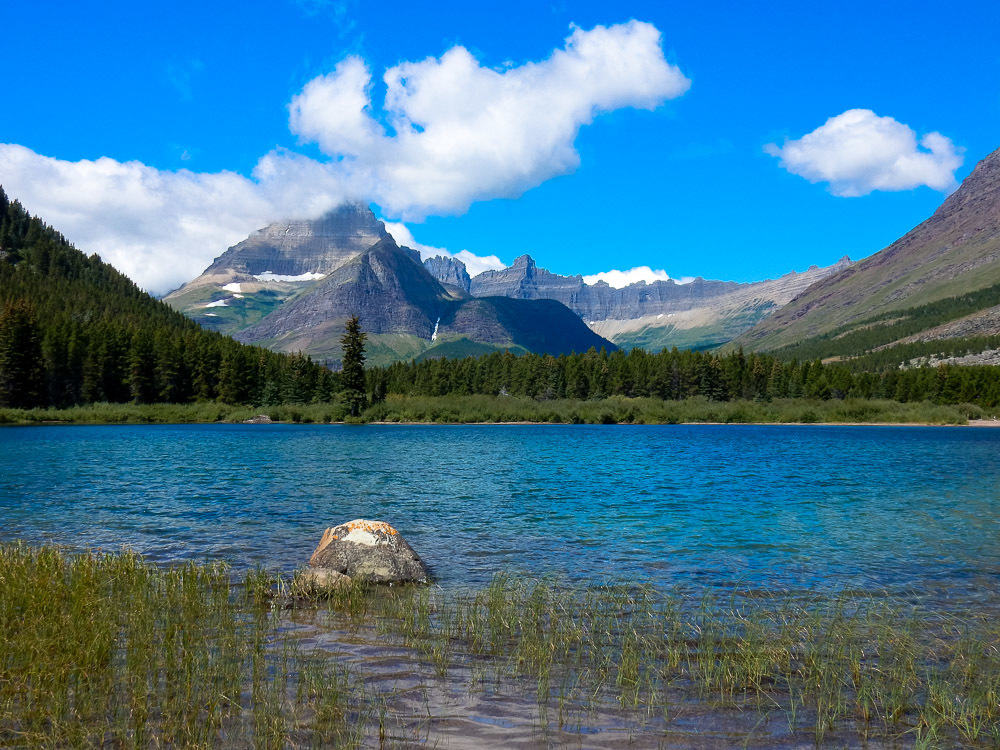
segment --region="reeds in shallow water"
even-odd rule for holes
[[[724,600],[665,594],[649,586],[617,585],[565,588],[550,581],[522,580],[501,573],[484,590],[453,595],[429,589],[381,592],[360,609],[355,594],[341,590],[328,603],[335,619],[340,612],[360,624],[371,624],[432,662],[438,675],[470,662],[485,665],[486,683],[534,686],[542,722],[552,716],[562,729],[602,708],[616,707],[628,713],[637,732],[669,733],[671,706],[697,704],[759,716],[782,733],[809,737],[816,742],[880,739],[936,746],[962,745],[1000,747],[1000,623],[986,611],[960,617],[882,597],[857,594],[828,598],[735,594]]]
[[[822,744],[885,741],[922,746],[1000,746],[1000,623],[987,612],[952,614],[883,597],[856,594],[807,598],[734,592],[727,599],[665,593],[649,585],[598,585],[578,588],[501,574],[481,590],[449,592],[427,587],[366,588],[356,584],[323,592],[263,571],[252,571],[238,580],[223,566],[190,564],[167,569],[151,566],[134,554],[70,555],[52,548],[0,547],[0,746],[284,746],[386,744],[432,739],[436,688],[530,700],[538,707],[533,722],[542,742],[558,742],[597,729],[608,716],[634,736],[670,740],[678,715],[701,717],[707,727],[736,715],[745,740],[791,739]],[[341,634],[399,653],[423,690],[424,729],[400,707],[395,688],[363,659],[345,659]]]
[[[290,743],[321,741],[346,746],[360,742],[367,715],[378,702],[360,692],[350,674],[318,653],[306,653],[280,635],[278,614],[269,601],[253,600],[254,588],[234,588],[224,566],[190,564],[165,570],[150,565],[134,554],[68,555],[54,548],[0,547],[0,746],[85,746],[110,744],[117,747],[184,746],[282,747]]]

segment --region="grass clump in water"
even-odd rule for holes
[[[331,611],[377,627],[378,632],[414,649],[438,676],[449,675],[452,668],[476,663],[486,674],[484,685],[530,685],[535,691],[542,726],[551,720],[562,730],[600,710],[625,710],[640,732],[669,733],[672,706],[697,704],[781,725],[778,731],[821,743],[879,739],[937,746],[1000,747],[1000,622],[986,615],[963,619],[864,594],[809,599],[736,593],[724,601],[666,594],[650,586],[618,585],[566,588],[546,580],[522,580],[501,574],[485,589],[455,595],[427,589],[385,592],[372,599],[345,590],[330,600]]]
[[[292,744],[359,745],[378,699],[364,693],[354,676],[319,653],[307,653],[281,635],[279,613],[260,592],[267,582],[250,576],[245,587],[233,587],[229,571],[224,566],[188,564],[172,568],[156,568],[134,554],[69,555],[57,549],[0,546],[0,746],[185,746],[282,747]]]

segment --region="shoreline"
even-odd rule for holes
[[[956,427],[981,429],[1000,428],[1000,419],[973,419],[964,424],[935,422],[845,421],[756,421],[749,422],[729,421],[626,422],[600,423],[577,423],[558,421],[541,421],[519,420],[502,421],[376,420],[360,422],[336,421],[325,422],[282,420],[272,420],[268,422],[248,422],[244,420],[216,420],[146,421],[142,420],[130,421],[111,420],[101,421],[73,420],[28,420],[17,422],[0,423],[0,427],[63,426],[143,426],[224,425],[266,426],[272,425],[327,426],[435,426],[444,427],[467,426],[558,426],[562,427],[585,426],[612,427],[622,426],[645,427],[689,426],[761,427],[766,426],[847,427]]]
[[[737,427],[766,426],[806,426],[829,427],[949,427],[1000,428],[1000,420],[970,420],[965,424],[951,424],[927,422],[821,422],[729,422],[691,421],[668,423],[641,423],[623,422],[608,424],[590,424],[584,425],[562,422],[526,421],[447,422],[423,421],[375,421],[363,423],[368,425],[431,426],[533,426],[602,426],[609,427],[620,426],[655,427],[692,425],[697,426],[733,426]],[[272,422],[272,424],[296,424],[292,422]],[[343,422],[331,423],[332,424],[350,424]]]
[[[65,424],[113,425],[118,424],[374,424],[508,425],[595,424],[617,425],[736,424],[751,426],[793,424],[829,426],[953,426],[1000,427],[1000,414],[996,406],[856,399],[830,400],[796,399],[714,401],[698,398],[674,401],[645,397],[612,397],[596,400],[559,399],[541,400],[525,397],[502,397],[483,395],[428,397],[394,395],[370,406],[357,417],[351,417],[345,405],[338,401],[266,405],[233,405],[216,402],[169,404],[99,403],[59,409],[0,409],[0,425]]]

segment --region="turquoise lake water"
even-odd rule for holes
[[[306,562],[326,526],[360,517],[383,519],[395,525],[426,560],[438,582],[446,587],[485,583],[498,569],[554,574],[580,581],[638,579],[684,588],[741,586],[825,591],[847,588],[916,590],[955,600],[995,597],[1000,579],[1000,430],[960,428],[784,426],[465,426],[183,425],[0,428],[0,539],[118,549],[126,544],[157,561],[226,560],[238,568],[259,564],[288,571]]]

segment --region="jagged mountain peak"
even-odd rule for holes
[[[464,263],[457,258],[438,255],[424,260],[423,265],[438,281],[447,286],[459,289],[466,294],[470,293],[471,278]]]
[[[230,248],[213,262],[206,271],[206,275],[229,273],[256,275],[266,273],[293,276],[309,273],[328,274],[351,258],[389,236],[385,226],[368,207],[360,203],[348,202],[335,207],[317,218],[288,220],[272,223],[254,232],[245,240]]]
[[[339,341],[346,318],[357,315],[373,346],[372,356],[400,359],[428,352],[436,343],[470,341],[490,349],[512,347],[526,350],[555,353],[614,345],[590,331],[578,317],[558,302],[503,299],[471,299],[466,295],[452,295],[410,248],[400,247],[388,236],[336,269],[302,295],[291,299],[254,325],[236,333],[237,340],[258,343],[283,351],[306,351],[335,362],[339,355]],[[454,260],[441,257],[437,261]]]

